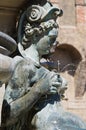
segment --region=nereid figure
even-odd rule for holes
[[[57,17],[61,15],[63,11],[58,8],[53,6],[50,2],[46,2],[42,7],[39,3],[39,5],[32,5],[25,10],[20,19],[18,29],[18,48],[21,55],[22,56],[16,56],[13,58],[0,54],[0,84],[1,86],[4,82],[6,84],[6,88],[4,97],[3,101],[2,114],[2,127],[6,130],[84,130],[86,129],[86,125],[82,120],[70,113],[65,112],[63,109],[60,104],[60,100],[63,95],[65,90],[67,89],[66,84],[67,86],[67,82],[58,74],[45,68],[40,65],[40,60],[43,55],[48,54],[49,54],[58,34],[58,25],[56,22]],[[13,45],[16,46],[16,42],[10,37],[5,34],[0,32],[0,36],[3,42],[4,47],[6,47],[11,50],[13,49]],[[8,41],[8,46],[4,43],[7,43]],[[11,42],[13,44],[9,46]]]
[[[52,47],[56,40],[56,38],[58,34],[58,25],[56,22],[57,17],[61,15],[62,14],[62,10],[58,8],[53,6],[50,2],[45,2],[47,3],[43,6],[39,5],[32,5],[25,10],[20,19],[18,29],[18,47],[19,51],[21,54],[21,56],[16,56],[13,58],[0,54],[0,84],[6,83],[6,88],[3,102],[2,113],[2,127],[4,127],[8,130],[49,130],[59,130],[59,128],[62,130],[67,130],[68,128],[71,130],[83,130],[77,128],[86,128],[84,123],[80,121],[78,122],[80,123],[75,123],[75,119],[77,119],[76,117],[66,114],[62,109],[62,108],[59,103],[57,103],[58,99],[60,101],[61,97],[64,93],[64,92],[67,88],[66,86],[67,84],[65,80],[58,74],[52,71],[50,71],[40,65],[40,60],[42,56],[42,55],[49,54]],[[70,126],[67,124],[71,122]]]
[[[60,8],[54,7],[48,2],[42,7],[39,5],[33,5],[27,8],[27,9],[22,15],[19,23],[18,36],[18,47],[20,52],[22,56],[17,56],[13,58],[10,58],[1,54],[0,56],[1,60],[1,64],[0,65],[1,69],[0,74],[1,72],[1,81],[2,83],[6,82],[6,89],[3,102],[2,115],[2,126],[6,126],[6,129],[11,130],[20,130],[24,128],[25,122],[25,117],[29,111],[40,98],[42,95],[58,93],[62,90],[66,89],[64,84],[64,88],[62,88],[63,79],[57,73],[53,72],[51,72],[45,68],[40,65],[40,59],[42,55],[47,54],[49,53],[52,46],[56,39],[58,32],[58,26],[56,22],[56,18],[63,12],[59,9]],[[8,64],[5,66],[3,65]]]

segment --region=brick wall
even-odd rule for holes
[[[70,0],[69,1],[68,3],[66,0],[65,1],[64,3],[64,0],[59,0],[61,1],[57,0],[50,0],[51,2],[55,4],[58,4],[63,8],[64,12],[64,16],[65,14],[65,12],[66,12],[66,16],[69,14],[67,11],[68,11],[70,10],[70,13],[71,11],[70,15],[71,17],[71,13],[75,12],[73,13],[75,13],[75,17],[74,14],[73,15],[75,18],[76,22],[75,20],[76,24],[86,24],[86,0],[72,0],[70,3]],[[67,19],[65,19],[64,24],[66,20]],[[68,7],[70,8],[69,10]],[[70,19],[69,21],[71,21]],[[68,10],[66,11],[65,10]]]
[[[76,0],[76,9],[77,23],[80,24],[86,24],[86,0]]]
[[[59,42],[59,46],[60,50],[62,45],[62,52],[65,47],[66,52],[67,51],[69,51],[69,48],[66,48],[68,47],[64,45],[68,45],[70,46],[70,50],[72,49],[71,46],[75,48],[79,53],[82,58],[82,60],[77,64],[82,68],[83,64],[84,63],[86,63],[86,5],[86,0],[54,0],[50,0],[51,2],[60,6],[63,10],[63,15],[59,20],[59,35],[57,39]],[[68,101],[62,101],[62,103],[67,110],[75,114],[80,116],[80,117],[86,121],[86,91],[83,89],[86,88],[86,86],[83,84],[86,84],[86,79],[84,78],[85,79],[80,78],[80,76],[83,77],[82,69],[78,74],[77,72],[78,68],[76,68],[76,71],[75,71],[73,76],[69,75],[67,70],[66,74],[64,71],[63,76],[67,79],[68,83],[68,87],[69,87],[66,93],[66,97],[68,98]],[[76,82],[76,76],[80,83],[83,79],[83,83],[82,86],[78,87],[78,84]],[[80,96],[76,97],[77,93],[80,95],[78,92],[82,93],[81,92],[84,91],[83,93],[81,97]],[[73,56],[71,57],[70,55],[70,58],[75,57],[76,53],[73,52]],[[83,88],[82,91],[80,91],[80,88]],[[61,60],[59,58],[59,60],[61,64]],[[64,55],[62,55],[63,58],[65,54],[64,52]],[[58,55],[55,56],[58,58]],[[78,56],[76,59],[78,60]],[[85,75],[86,75],[86,73],[83,74]],[[64,60],[64,59],[65,58],[61,59]],[[76,61],[75,59],[74,62]],[[84,69],[83,71],[85,72]],[[67,57],[66,55],[65,57]],[[76,65],[75,63],[74,65]],[[70,62],[69,63],[70,65]]]

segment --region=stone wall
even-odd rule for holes
[[[16,33],[16,28],[15,30],[16,24],[16,20],[21,8],[22,8],[23,5],[24,7],[25,1],[26,0],[11,0],[13,1],[9,0],[1,0],[0,3],[0,31],[4,32],[8,34],[13,37],[15,37]]]

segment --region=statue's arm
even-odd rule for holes
[[[4,99],[3,105],[3,109],[1,110],[3,110],[2,114],[3,112],[2,116],[4,120],[5,118],[5,122],[3,122],[2,126],[5,125],[6,125],[6,126],[11,124],[17,121],[22,114],[23,116],[23,112],[25,115],[25,112],[30,111],[28,110],[32,110],[31,109],[40,98],[42,95],[47,94],[50,90],[52,85],[54,85],[58,87],[59,87],[60,83],[55,79],[57,79],[57,75],[54,73],[47,71],[48,72],[44,74],[46,75],[42,77],[44,78],[40,78],[30,89],[30,91],[25,94],[21,97],[12,101],[9,103]]]
[[[0,82],[2,83],[6,83],[10,78],[12,74],[13,70],[13,59],[9,57],[2,54],[0,54]]]
[[[7,83],[10,79],[11,78],[16,66],[22,60],[22,57],[19,56],[17,56],[13,58],[10,57],[2,54],[0,54],[0,83],[2,83],[0,85],[4,83]],[[1,87],[1,86],[0,87]]]
[[[33,106],[40,98],[43,94],[47,93],[48,90],[49,92],[49,81],[48,83],[47,78],[45,78],[40,80],[35,84],[34,84],[33,88],[32,86],[29,92],[23,96],[14,101],[9,104],[4,100],[5,105],[4,103],[3,114],[5,115],[5,119],[6,119],[4,123],[3,125],[2,123],[2,127],[4,125],[6,126],[11,124],[18,120],[18,117],[19,119],[20,115],[24,115],[22,114],[30,110],[31,110],[31,109]],[[7,120],[6,118],[7,116]]]

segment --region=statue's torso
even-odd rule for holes
[[[29,59],[29,60],[22,58],[19,62],[17,61],[15,69],[11,78],[6,87],[5,96],[4,94],[4,99],[7,100],[8,104],[9,103],[19,98],[20,97],[21,97],[30,90],[31,87],[38,81],[39,81],[39,79],[44,77],[46,74],[48,70],[43,67],[39,66],[41,65],[38,66],[32,61]]]

